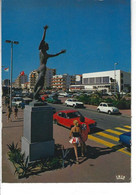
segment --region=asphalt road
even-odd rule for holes
[[[82,109],[76,108],[76,110],[80,111],[84,116],[95,120],[97,123],[97,127],[102,130],[109,128],[115,128],[117,126],[123,126],[121,127],[128,125],[130,126],[131,124],[131,118],[122,116],[120,115],[109,115],[105,113],[98,113],[97,111],[91,110],[84,108]],[[68,109],[74,109],[75,111],[75,108],[64,106],[66,105],[60,104],[62,105],[58,104],[49,104],[53,107],[56,108],[56,111]]]

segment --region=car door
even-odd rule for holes
[[[103,104],[101,103],[99,107],[100,111],[103,112]]]
[[[72,105],[71,102],[73,100],[69,99],[68,100],[68,105],[71,106]]]
[[[108,108],[107,104],[103,104],[103,112],[107,112]]]
[[[62,112],[59,112],[58,115],[59,116],[58,119],[58,123],[62,125],[66,126],[66,114]]]

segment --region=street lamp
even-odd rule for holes
[[[115,62],[117,63],[114,63],[114,93],[116,93],[116,65],[119,63]]]
[[[19,44],[19,42],[17,41],[6,40],[5,42],[7,43],[11,43],[11,60],[10,73],[10,106],[12,109],[12,73],[13,69],[12,71],[13,67],[13,44]]]

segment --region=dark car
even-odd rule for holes
[[[131,144],[131,132],[126,132],[128,133],[124,133],[119,136],[119,141],[122,145],[127,147],[130,148]]]
[[[54,97],[50,97],[45,100],[49,103],[57,104],[61,104],[61,100],[57,99],[52,98]]]

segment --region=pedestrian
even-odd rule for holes
[[[80,126],[81,130],[81,140],[83,141],[80,142],[81,146],[81,156],[84,157],[87,151],[86,145],[85,141],[86,142],[88,138],[88,134],[90,131],[87,127],[85,122],[85,118],[82,116],[81,115],[80,120],[82,123]]]
[[[9,97],[7,96],[5,96],[5,106],[7,107],[9,104]]]
[[[17,119],[18,112],[18,108],[17,105],[15,105],[14,110],[14,118]]]
[[[25,108],[25,104],[22,100],[21,106],[20,104],[21,109],[24,109]]]
[[[74,120],[73,125],[74,123],[74,127],[71,128],[70,135],[69,134],[70,141],[68,141],[72,144],[73,144],[75,155],[76,159],[76,163],[79,164],[78,155],[78,153],[77,149],[78,145],[81,141],[80,137],[81,133],[81,128],[80,130],[79,124],[77,120]]]
[[[7,121],[11,120],[12,121],[11,117],[12,111],[11,107],[8,105],[7,110]]]

